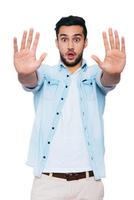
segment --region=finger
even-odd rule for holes
[[[33,31],[32,27],[29,31],[29,34],[27,42],[26,48],[30,49],[33,37]]]
[[[46,58],[47,54],[48,53],[44,53],[40,56],[39,61],[42,63],[45,58]]]
[[[114,32],[115,36],[115,47],[116,49],[120,49],[120,45],[119,36],[117,31]]]
[[[36,51],[39,40],[40,34],[37,32],[35,36],[35,38],[33,44],[32,50]]]
[[[123,36],[121,39],[121,50],[124,54],[125,52],[125,38]]]
[[[110,49],[107,37],[106,32],[104,32],[102,33],[104,45],[106,53],[109,49]]]
[[[37,64],[39,67],[47,55],[46,53],[43,53],[40,57],[38,61],[37,60],[38,64]]]
[[[109,31],[109,38],[111,49],[113,49],[115,47],[114,42],[114,38],[112,28],[109,28],[108,33]]]
[[[102,64],[102,62],[97,56],[93,55],[91,57],[100,67]]]
[[[14,54],[18,52],[18,50],[17,39],[16,36],[13,40],[14,52]]]
[[[21,50],[24,49],[25,49],[26,38],[27,36],[27,31],[25,31],[24,30],[22,39],[21,44]]]

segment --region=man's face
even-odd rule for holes
[[[71,26],[62,26],[60,27],[58,37],[56,41],[56,44],[59,50],[60,54],[61,60],[67,67],[71,67],[80,66],[81,64],[83,53],[84,48],[87,46],[87,40],[84,39],[83,29],[81,26],[77,25],[73,25]]]

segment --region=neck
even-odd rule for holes
[[[69,71],[69,72],[73,73],[74,72],[79,68],[80,68],[82,64],[82,60],[81,62],[74,66],[69,67],[67,66],[66,66]]]

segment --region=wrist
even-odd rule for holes
[[[25,86],[31,87],[35,87],[37,85],[38,79],[37,72],[32,72],[34,73],[28,74],[18,73],[18,79],[22,85],[23,84]]]
[[[103,83],[103,84],[107,86],[107,85],[111,86],[109,85],[114,85],[120,82],[121,74],[122,73],[114,73],[110,74],[108,73],[103,71],[102,74],[101,79]]]

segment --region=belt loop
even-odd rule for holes
[[[89,178],[89,173],[90,172],[86,171],[86,178]]]
[[[52,177],[53,173],[49,173],[49,176]]]

